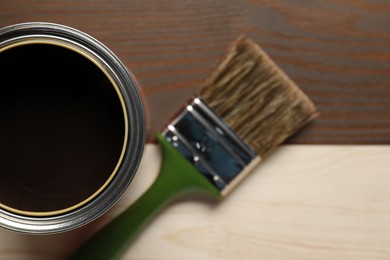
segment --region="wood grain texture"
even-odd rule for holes
[[[374,260],[390,258],[390,191],[388,187],[390,182],[390,146],[380,146],[284,145],[280,148],[260,166],[224,200],[219,202],[203,196],[191,196],[175,202],[158,216],[144,231],[124,255],[123,259],[290,259],[324,260],[329,259]],[[156,145],[149,144],[146,148],[139,172],[124,196],[110,211],[97,221],[76,230],[58,235],[42,236],[27,236],[0,229],[0,259],[63,259],[98,228],[116,215],[135,200],[152,182],[156,175],[160,164],[160,151]]]
[[[319,109],[321,116],[301,133],[288,141],[292,143],[373,144],[390,144],[390,3],[385,0],[301,0],[297,1],[279,0],[226,0],[222,1],[194,0],[141,1],[125,0],[103,1],[99,0],[65,1],[53,1],[1,0],[0,5],[0,26],[29,21],[47,21],[65,24],[89,33],[111,48],[137,77],[146,95],[149,104],[151,134],[162,128],[173,113],[198,90],[204,80],[221,58],[230,42],[240,35],[245,34],[257,41],[276,62],[313,100]]]

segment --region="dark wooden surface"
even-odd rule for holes
[[[102,1],[98,0],[80,1],[54,1],[0,0],[0,27],[30,21],[46,21],[64,24],[81,30],[97,38],[115,52],[124,63],[137,77],[147,97],[150,115],[150,129],[152,133],[160,129],[173,113],[195,93],[203,81],[221,58],[230,42],[240,35],[245,34],[257,41],[276,62],[314,101],[322,116],[289,141],[291,143],[362,144],[390,144],[390,2],[386,0],[299,0],[295,1],[281,0],[260,0],[256,1],[224,0],[219,1],[199,0],[134,1],[128,0]]]

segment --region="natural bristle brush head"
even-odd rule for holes
[[[199,97],[219,116],[224,120],[227,125],[250,147],[262,158],[266,157],[280,144],[304,125],[317,116],[316,108],[307,96],[301,91],[255,42],[245,37],[240,37],[233,44],[220,64],[207,79],[199,93]]]
[[[228,194],[234,187],[280,144],[305,124],[317,116],[316,108],[306,95],[284,74],[256,43],[244,37],[241,37],[234,42],[222,61],[205,81],[198,95],[168,126],[161,134],[203,175],[224,195]]]

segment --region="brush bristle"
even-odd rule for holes
[[[287,138],[293,134],[300,128],[317,116],[316,108],[306,95],[288,78],[256,43],[244,37],[240,37],[227,53],[225,58],[211,75],[207,78],[199,95],[212,110],[224,120],[239,137],[259,155],[264,158],[268,155]]]

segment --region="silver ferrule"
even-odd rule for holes
[[[162,133],[165,138],[169,142],[202,174],[224,195],[239,182],[260,160],[259,156],[233,132],[225,122],[217,115],[199,98],[195,98],[187,108],[173,120]]]

